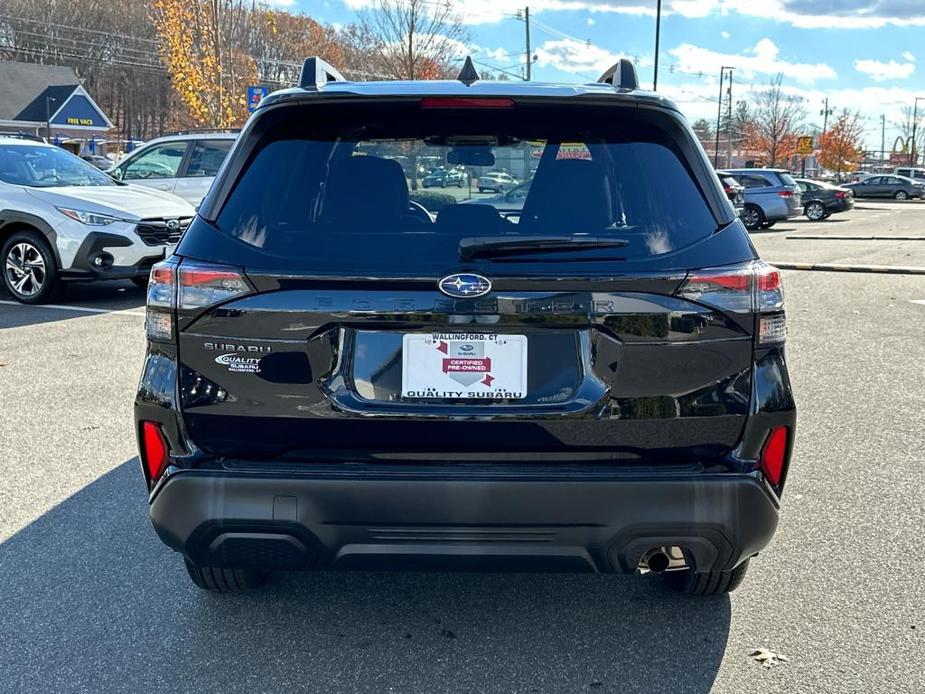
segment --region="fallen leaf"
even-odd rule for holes
[[[766,668],[770,668],[781,663],[790,661],[788,657],[782,654],[775,653],[763,647],[755,648],[750,654],[750,657],[754,660],[760,663]]]

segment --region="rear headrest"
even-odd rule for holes
[[[495,230],[502,226],[513,226],[501,217],[497,210],[489,204],[481,204],[472,203],[448,205],[438,212],[436,222],[437,231],[458,231],[477,235],[482,230]]]
[[[409,207],[409,193],[403,169],[397,161],[371,156],[352,156],[335,162],[326,186],[322,217],[327,220],[342,223],[394,222],[407,214]]]
[[[604,170],[596,162],[585,159],[552,160],[541,167],[533,181],[518,225],[530,227],[541,226],[548,231],[566,232],[570,230],[581,231],[596,231],[609,227],[613,221],[613,207],[610,187]]]

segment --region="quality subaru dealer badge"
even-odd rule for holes
[[[523,335],[448,333],[408,334],[403,336],[402,398],[435,399],[522,399],[526,397],[527,374],[527,338]]]

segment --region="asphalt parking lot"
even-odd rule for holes
[[[159,543],[150,527],[132,433],[131,404],[143,355],[143,294],[129,283],[72,287],[56,307],[22,307],[0,295],[0,664],[0,692],[272,691],[367,692],[925,692],[925,565],[920,548],[925,529],[925,276],[786,271],[790,367],[799,409],[797,445],[780,528],[772,546],[754,561],[744,585],[729,597],[692,600],[669,593],[652,576],[327,573],[279,576],[262,592],[236,597],[205,594],[191,585],[177,557]],[[766,259],[925,266],[925,240],[889,241],[862,236],[925,236],[925,203],[859,203],[860,209],[825,223],[789,222],[752,237]],[[757,646],[787,655],[790,661],[767,670],[748,657]],[[854,235],[856,240],[787,238],[814,235]]]

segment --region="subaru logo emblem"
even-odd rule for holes
[[[179,220],[175,219],[170,219],[166,221],[166,226],[168,230],[173,231],[177,231],[180,227]]]
[[[490,280],[478,274],[464,273],[447,276],[440,280],[438,284],[440,291],[448,296],[455,298],[473,298],[482,296],[490,292],[492,287]]]

